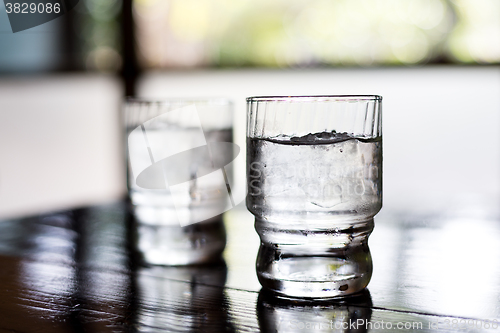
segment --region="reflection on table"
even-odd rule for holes
[[[394,214],[384,211],[376,218],[374,231],[369,241],[374,267],[372,280],[363,294],[341,300],[318,303],[307,303],[285,300],[261,291],[255,275],[255,256],[259,244],[253,228],[253,217],[244,210],[234,210],[224,216],[228,232],[228,243],[223,260],[214,265],[185,267],[140,266],[134,258],[129,239],[132,218],[124,204],[119,203],[0,222],[0,330],[24,332],[114,331],[249,332],[305,332],[309,326],[319,331],[369,331],[388,330],[387,323],[405,330],[456,331],[451,325],[455,323],[464,332],[491,331],[495,320],[500,322],[500,246],[497,241],[500,235],[500,219],[484,210],[458,209],[448,214],[423,216]],[[366,325],[350,326],[354,322]]]

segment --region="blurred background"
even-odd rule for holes
[[[4,5],[0,2],[0,217],[11,217],[114,200],[126,194],[123,136],[120,109],[124,96],[158,97],[229,97],[235,101],[235,141],[241,148],[245,146],[245,97],[255,95],[354,94],[381,94],[384,98],[384,210],[430,212],[469,208],[478,211],[498,210],[500,199],[500,17],[500,2],[496,0],[272,0],[81,0],[74,10],[55,20],[25,31],[12,34]],[[244,182],[244,165],[240,165],[238,180]]]

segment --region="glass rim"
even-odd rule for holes
[[[255,96],[246,98],[246,102],[309,102],[344,101],[382,101],[382,96],[378,95],[301,95],[295,96]]]
[[[220,105],[232,105],[233,101],[228,98],[222,97],[177,97],[153,98],[133,97],[127,96],[124,101],[124,104],[129,105],[160,105],[183,104],[197,104]]]

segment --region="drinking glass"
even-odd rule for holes
[[[338,297],[353,294],[360,291],[367,286],[372,274],[372,261],[367,242],[374,225],[373,218],[382,207],[382,145],[381,96],[314,96],[252,97],[247,99],[247,208],[255,217],[255,227],[261,240],[257,261],[257,275],[263,287],[285,297],[316,298]]]
[[[226,236],[221,214],[232,207],[230,187],[235,146],[232,142],[232,103],[224,99],[171,99],[162,101],[150,100],[128,100],[125,106],[125,117],[127,136],[128,174],[128,187],[136,222],[134,228],[136,243],[136,249],[146,263],[162,265],[183,265],[203,263],[218,260],[226,242]]]

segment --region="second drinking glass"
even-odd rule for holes
[[[127,136],[128,176],[128,186],[136,223],[133,229],[135,236],[135,247],[145,263],[161,265],[185,265],[206,263],[219,260],[226,243],[226,236],[221,214],[234,206],[230,185],[232,176],[232,162],[237,153],[237,148],[232,142],[232,103],[225,99],[169,99],[167,100],[128,100],[125,106],[125,117]]]

